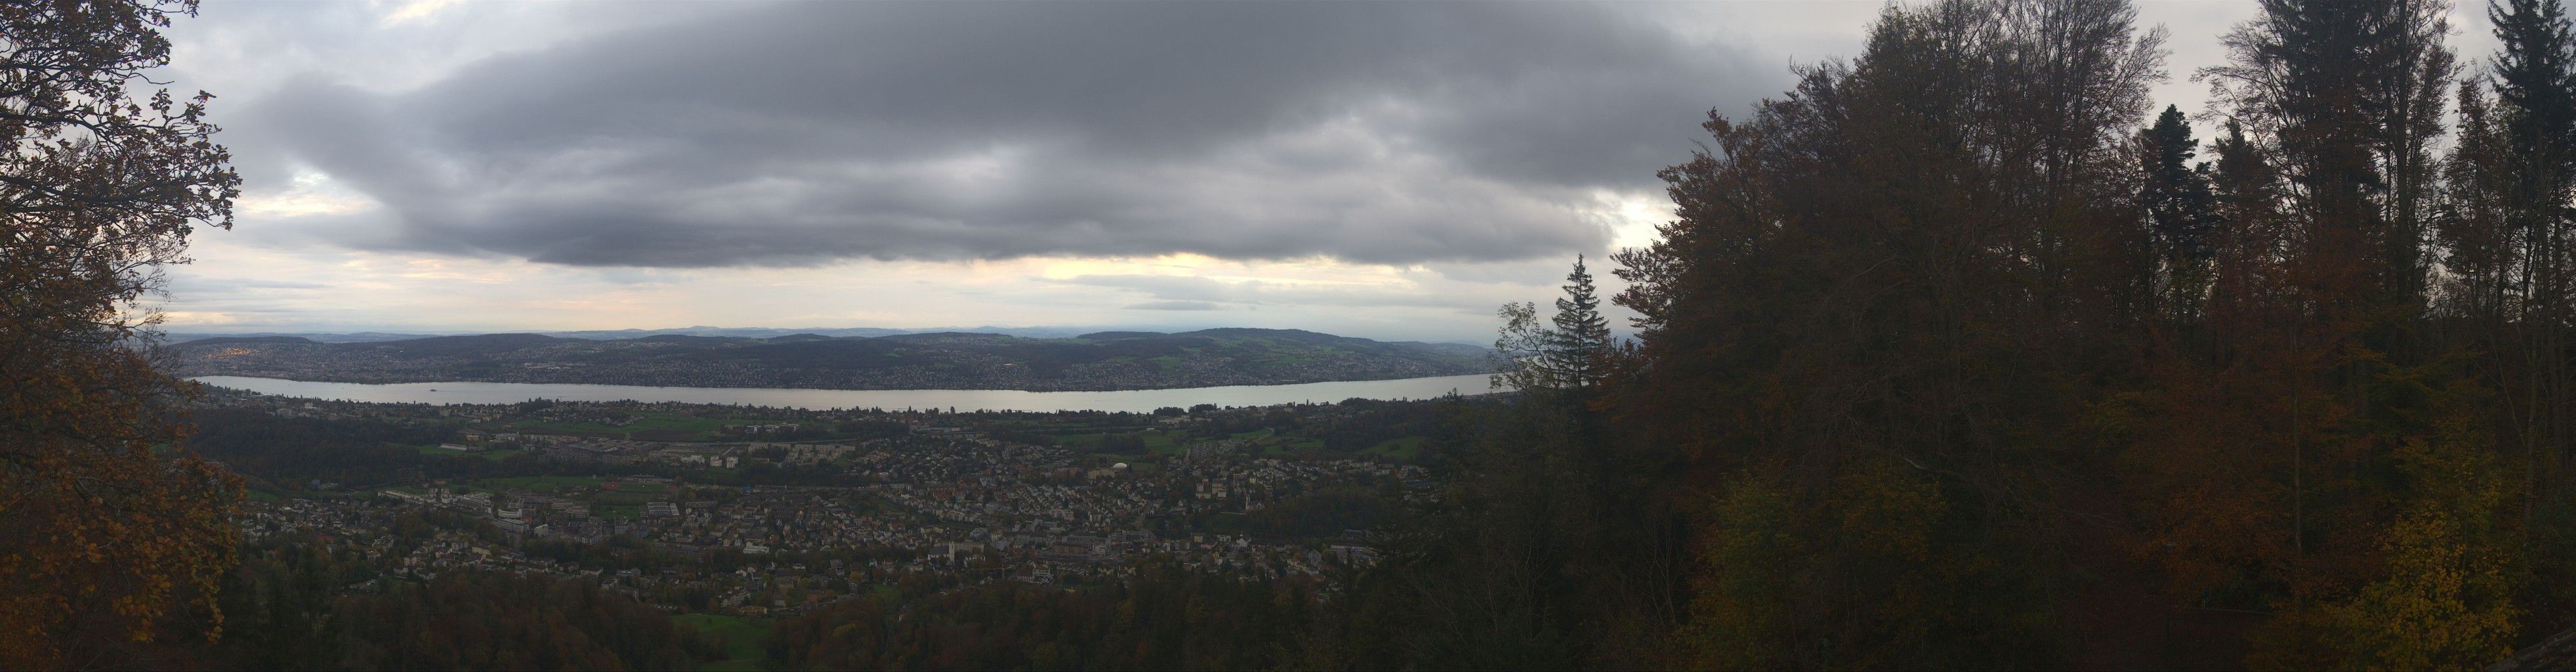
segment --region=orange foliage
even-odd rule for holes
[[[0,4],[0,137],[0,245],[0,460],[0,668],[133,666],[148,663],[154,641],[179,622],[219,624],[212,597],[236,541],[229,516],[238,485],[228,473],[175,447],[183,434],[174,404],[191,386],[160,373],[136,345],[153,318],[135,302],[156,286],[158,265],[181,262],[186,235],[199,223],[228,226],[237,180],[203,120],[205,95],[182,103],[164,92],[136,101],[126,88],[146,70],[166,63],[169,45],[157,32],[173,13],[193,12],[193,4],[61,2]]]

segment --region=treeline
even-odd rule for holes
[[[1886,9],[1857,59],[1799,67],[1799,85],[1738,119],[1711,113],[1704,151],[1661,173],[1678,208],[1656,243],[1616,255],[1639,339],[1616,348],[1589,337],[1581,271],[1550,327],[1528,305],[1508,308],[1504,344],[1539,390],[1486,441],[1432,528],[1398,554],[1345,619],[1347,633],[1404,632],[1379,645],[1354,639],[1339,659],[1355,667],[1548,665],[1763,668],[2052,667],[2466,668],[2490,663],[2576,623],[2576,401],[2567,364],[2576,279],[2576,44],[2557,0],[2499,0],[2487,7],[2503,52],[2463,61],[2446,46],[2448,4],[2424,0],[2264,0],[2259,16],[2221,37],[2229,62],[2197,74],[2219,94],[2199,131],[2173,107],[2150,119],[2149,87],[2163,75],[2162,31],[2141,31],[2122,0],[1953,1]]]
[[[383,484],[416,477],[433,458],[401,445],[436,445],[457,440],[457,429],[449,425],[403,425],[380,422],[282,418],[251,409],[219,408],[201,410],[193,414],[194,430],[186,445],[200,455],[223,462],[232,470],[297,487],[312,479],[351,484]]]
[[[212,640],[181,636],[137,647],[153,651],[153,667],[232,669],[686,669],[700,661],[722,659],[724,642],[671,619],[666,613],[584,581],[491,572],[456,572],[422,583],[381,575],[358,548],[335,546],[319,534],[307,532],[265,541],[245,548],[240,563],[224,579],[219,602],[224,619]],[[412,520],[398,536],[397,552],[410,549],[428,538],[420,520]],[[203,629],[209,624],[189,623],[180,630]]]

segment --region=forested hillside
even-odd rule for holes
[[[1495,516],[1545,496],[1587,513],[1529,510],[1521,522],[1454,533],[1456,553],[1496,553],[1494,538],[1554,534],[1525,545],[1542,560],[1492,573],[1535,577],[1525,613],[1452,607],[1494,632],[1493,651],[1563,637],[1563,660],[1588,664],[1749,668],[2232,666],[2303,669],[2480,667],[2576,623],[2576,482],[2568,362],[2576,224],[2569,207],[2575,127],[2567,17],[2555,0],[2499,0],[2490,10],[2503,53],[2455,56],[2442,2],[2266,0],[2259,18],[2222,37],[2229,63],[2197,73],[2220,94],[2200,121],[2148,99],[2168,36],[2134,25],[2134,10],[2115,0],[1938,3],[1887,10],[1857,58],[1802,67],[1797,88],[1742,115],[1712,113],[1706,150],[1664,172],[1678,215],[1651,247],[1621,253],[1622,304],[1640,312],[1638,345],[1606,353],[1607,379],[1566,391],[1563,437],[1526,485],[1472,472],[1502,491],[1457,514]]]

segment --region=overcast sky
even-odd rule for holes
[[[1607,293],[1618,287],[1603,253],[1647,241],[1670,212],[1653,173],[1688,156],[1709,108],[1736,115],[1790,85],[1790,65],[1853,55],[1879,2],[1757,2],[1711,4],[1001,3],[556,3],[436,2],[211,2],[173,28],[173,89],[207,89],[246,183],[235,230],[199,233],[192,265],[172,269],[169,331],[486,331],[724,326],[843,327],[1106,325],[1175,329],[1226,326],[1297,328],[1385,339],[1489,341],[1498,303],[1552,298],[1575,254],[1590,255]],[[2188,73],[2220,59],[2216,36],[2254,11],[2240,2],[2146,2],[2141,23],[2169,28],[2172,76],[2158,97],[2197,112],[2207,95]],[[2477,11],[2455,12],[2453,45],[2481,59],[2493,44]]]

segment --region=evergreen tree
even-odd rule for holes
[[[1552,318],[1553,328],[1546,332],[1545,367],[1555,372],[1558,380],[1569,387],[1584,388],[1597,384],[1602,377],[1603,359],[1610,346],[1611,336],[1605,320],[1598,311],[1600,302],[1592,279],[1579,255],[1563,289],[1566,296],[1555,301],[1557,312]]]
[[[2215,201],[2207,163],[2191,164],[2199,145],[2179,108],[2169,105],[2153,126],[2141,132],[2145,178],[2140,198],[2147,212],[2155,272],[2156,294],[2164,311],[2179,316],[2193,315],[2207,284],[2207,269],[2214,251],[2209,238],[2216,221]]]
[[[2490,68],[2495,101],[2488,141],[2480,148],[2463,141],[2458,164],[2484,179],[2472,193],[2487,200],[2480,209],[2500,221],[2490,236],[2496,286],[2482,349],[2487,370],[2496,372],[2504,389],[2502,443],[2523,460],[2526,536],[2539,542],[2539,555],[2561,557],[2576,551],[2576,529],[2564,513],[2576,509],[2576,489],[2568,488],[2568,464],[2576,449],[2576,376],[2569,373],[2567,328],[2576,311],[2576,202],[2576,93],[2576,36],[2561,0],[2489,0],[2488,13],[2501,48]],[[2535,585],[2548,587],[2531,608],[2536,613],[2562,613],[2576,606],[2576,589],[2567,589],[2576,567],[2553,563],[2539,565]],[[2540,510],[2559,514],[2534,519]]]

